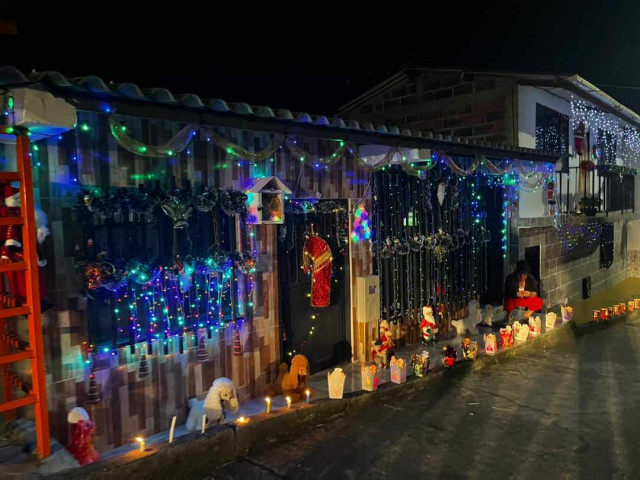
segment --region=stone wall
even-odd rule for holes
[[[524,259],[527,247],[540,245],[540,270],[541,290],[546,306],[551,307],[560,303],[566,296],[572,301],[582,298],[582,279],[591,275],[591,289],[594,294],[625,279],[629,275],[625,236],[625,223],[636,216],[619,214],[595,219],[587,219],[583,217],[573,218],[568,221],[582,225],[588,221],[610,222],[614,224],[614,263],[608,268],[600,268],[600,247],[595,247],[591,253],[578,258],[568,258],[567,249],[555,228],[551,217],[512,220],[511,237],[511,259]]]

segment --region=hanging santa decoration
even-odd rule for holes
[[[21,228],[17,225],[8,225],[0,227],[0,235],[2,244],[0,248],[0,259],[4,262],[15,262],[24,261]],[[11,184],[4,184],[3,191],[4,205],[0,206],[0,217],[5,218],[21,217],[21,201],[19,188]],[[36,207],[34,215],[36,226],[36,237],[37,243],[36,248],[38,255],[38,267],[44,267],[47,263],[39,247],[50,233],[46,225],[47,217],[43,211]],[[12,295],[23,303],[26,299],[26,281],[25,272],[21,271],[6,272]],[[41,299],[45,297],[47,293],[44,276],[40,270],[39,281]]]
[[[549,208],[549,214],[553,216],[555,215],[556,211],[555,189],[555,185],[554,182],[549,182],[547,185],[547,197]]]
[[[311,306],[316,307],[325,307],[329,306],[332,268],[332,263],[333,257],[329,246],[326,241],[314,233],[312,228],[311,234],[307,236],[303,250],[303,263],[302,268],[305,273],[310,274],[312,279],[311,292]]]
[[[197,361],[201,363],[208,361],[208,354],[207,350],[206,345],[205,335],[201,335],[199,338],[197,349]]]
[[[100,394],[97,383],[95,379],[95,375],[92,370],[89,377],[89,388],[87,398],[87,404],[94,404],[100,402],[101,398],[100,399]]]
[[[575,150],[576,154],[582,156],[586,152],[585,133],[585,125],[582,120],[577,127],[574,132],[574,142]]]
[[[242,347],[240,335],[240,329],[236,327],[235,332],[234,342],[233,349],[233,354],[237,356],[242,355],[243,351],[242,352]]]
[[[142,350],[139,366],[139,369],[138,374],[141,379],[145,377],[149,374],[149,367],[146,355],[144,348]]]

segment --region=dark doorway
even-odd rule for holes
[[[285,213],[284,235],[281,229],[278,251],[281,300],[281,312],[283,324],[283,353],[288,361],[290,357],[289,353],[294,351],[304,354],[309,360],[312,372],[328,368],[344,360],[339,353],[346,343],[347,334],[346,323],[346,300],[349,294],[348,284],[345,280],[348,267],[346,260],[346,251],[344,231],[346,214],[342,216],[331,211],[322,214],[317,211],[312,213]],[[333,257],[330,305],[325,308],[313,308],[310,301],[311,277],[301,269],[305,239],[305,233],[310,231],[312,223],[316,234],[320,235],[329,245]],[[334,205],[339,203],[346,213],[347,202],[331,201]],[[313,326],[313,333],[309,334]]]
[[[540,246],[534,246],[530,247],[525,247],[525,259],[529,266],[532,274],[538,282],[539,286],[542,292],[542,286],[540,283]]]

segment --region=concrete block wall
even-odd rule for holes
[[[398,126],[419,130],[427,130],[455,137],[470,137],[487,141],[514,144],[514,119],[517,115],[513,100],[514,85],[512,80],[486,77],[476,77],[472,79],[464,79],[458,74],[426,73],[410,75],[402,82],[370,99],[346,116],[360,121],[369,121],[374,123]]]
[[[599,245],[591,254],[575,259],[567,258],[563,242],[553,224],[553,219],[549,217],[513,220],[511,247],[512,259],[524,259],[525,248],[540,245],[540,276],[543,298],[548,308],[557,305],[566,297],[573,301],[582,298],[582,279],[591,275],[592,295],[623,280],[629,276],[629,272],[623,231],[628,215],[611,215],[607,218],[603,217],[600,221],[614,223],[614,263],[608,268],[600,268],[600,249]],[[570,219],[571,223],[585,223],[588,219],[582,218]]]

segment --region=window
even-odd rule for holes
[[[635,183],[633,175],[609,175],[607,179],[607,200],[606,207],[607,211],[631,211],[634,206]]]
[[[569,137],[569,117],[541,104],[536,104],[536,128],[535,132],[536,138],[536,149],[563,154],[568,153]]]
[[[617,147],[616,136],[610,133],[605,132],[599,128],[598,130],[597,145],[601,153],[599,161],[600,164],[615,164],[616,158]]]

